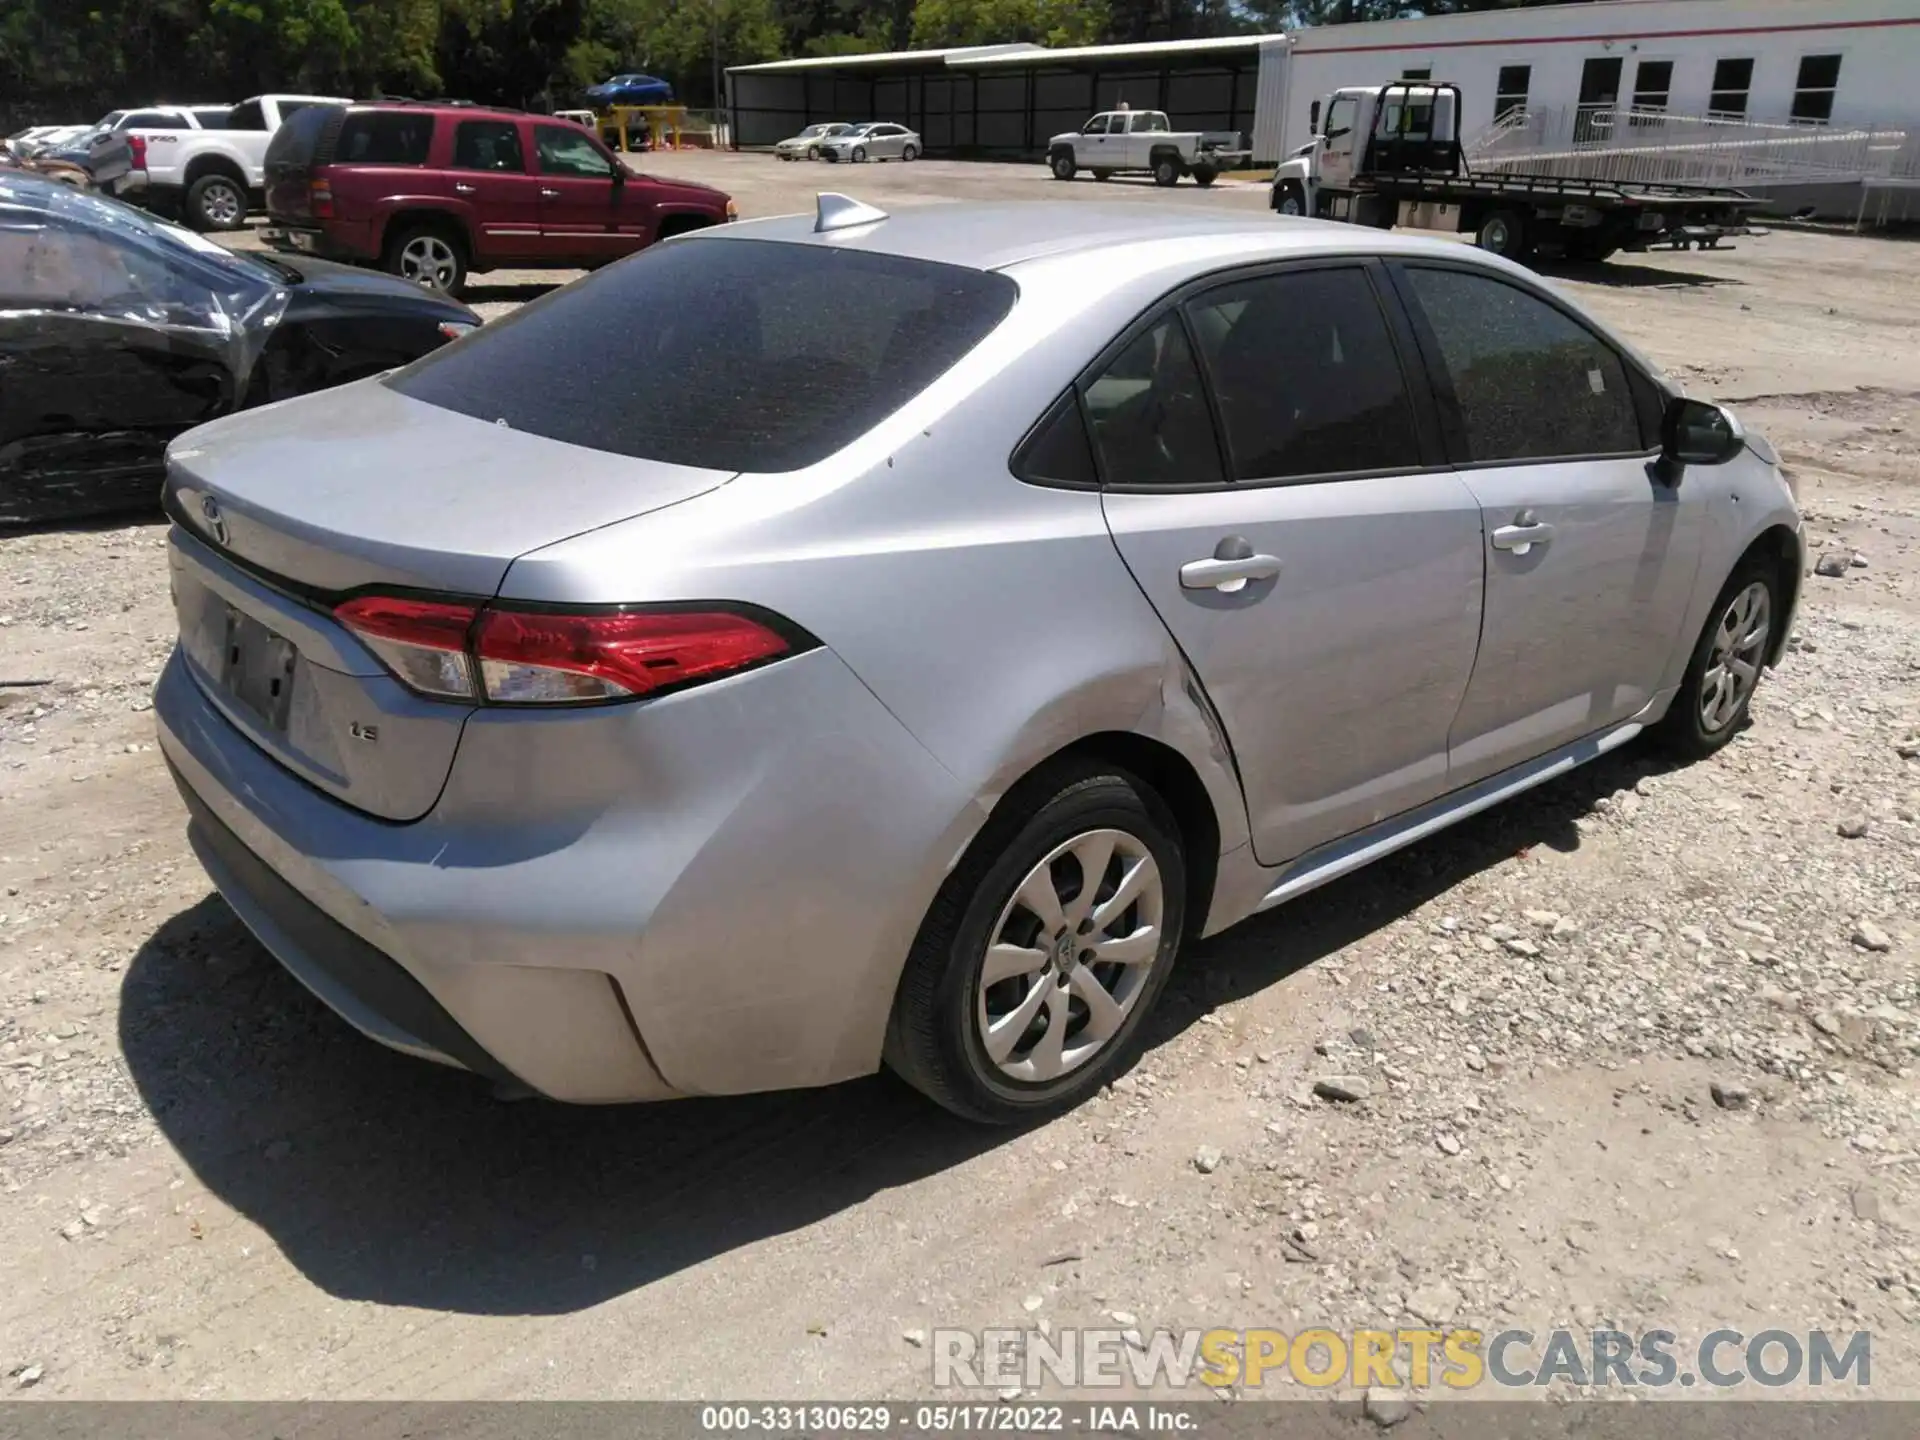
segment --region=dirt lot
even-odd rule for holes
[[[1714,761],[1677,772],[1632,749],[1200,947],[1174,980],[1144,1062],[1095,1104],[1030,1134],[985,1134],[945,1119],[885,1077],[819,1093],[597,1112],[498,1102],[469,1080],[385,1053],[346,1029],[276,967],[214,896],[182,840],[182,812],[155,754],[146,696],[172,633],[158,523],[0,537],[0,682],[0,719],[0,1378],[49,1397],[925,1396],[934,1326],[1484,1324],[1873,1331],[1873,1393],[1920,1395],[1920,1086],[1920,346],[1914,248],[1888,241],[1779,232],[1726,255],[1668,255],[1562,277],[1699,393],[1734,401],[1795,471],[1817,544],[1847,559],[1841,578],[1810,577],[1793,651],[1758,697],[1755,727]],[[1057,185],[1033,169],[924,163],[833,173],[758,157],[666,157],[659,168],[715,179],[752,215],[804,208],[828,184],[887,205],[990,196],[1104,198],[1123,186]],[[1142,193],[1150,203],[1259,207],[1261,191]],[[552,277],[495,275],[476,297],[497,312]],[[1371,1095],[1350,1105],[1312,1098],[1315,1078],[1362,1077]]]

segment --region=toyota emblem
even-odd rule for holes
[[[216,544],[225,546],[229,538],[229,532],[218,502],[211,496],[203,496],[200,503],[201,512],[209,534]]]

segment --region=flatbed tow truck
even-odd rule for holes
[[[1762,202],[1742,191],[1675,184],[1642,184],[1500,170],[1470,172],[1457,135],[1462,93],[1454,84],[1421,81],[1339,89],[1320,102],[1314,139],[1278,167],[1272,183],[1271,205],[1279,213],[1314,216],[1384,228],[1398,226],[1470,233],[1480,247],[1522,263],[1535,256],[1600,262],[1623,250],[1636,253],[1657,247],[1716,248],[1729,238],[1753,233],[1747,218]]]

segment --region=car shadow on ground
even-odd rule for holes
[[[1666,269],[1619,259],[1597,262],[1541,258],[1532,263],[1539,273],[1555,278],[1616,288],[1700,288],[1726,286],[1744,286],[1746,282],[1734,277],[1682,270]]]
[[[310,1282],[338,1297],[473,1314],[553,1314],[583,1309],[738,1247],[811,1225],[885,1190],[939,1174],[1005,1141],[1009,1134],[956,1121],[887,1075],[818,1091],[604,1109],[499,1100],[477,1079],[387,1052],[339,1022],[271,960],[215,895],[164,922],[131,962],[121,995],[120,1042],[133,1078],[167,1140],[217,1198],[258,1224]],[[1468,877],[1531,847],[1577,848],[1577,820],[1602,797],[1661,767],[1657,758],[1632,748],[1194,947],[1174,978],[1149,1029],[1158,1045],[1222,1004],[1276,983],[1433,899]]]
[[[550,280],[535,282],[490,282],[483,278],[469,280],[462,289],[459,297],[462,302],[470,306],[488,303],[525,303],[542,297],[574,277],[574,272],[569,272],[564,276]]]

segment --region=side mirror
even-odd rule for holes
[[[1684,397],[1676,397],[1668,403],[1662,419],[1660,466],[1663,482],[1674,485],[1687,465],[1719,465],[1733,460],[1747,444],[1744,429],[1730,411],[1709,403]]]

